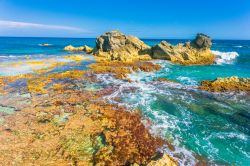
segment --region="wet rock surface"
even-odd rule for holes
[[[248,78],[241,78],[234,76],[233,77],[219,78],[215,79],[217,80],[210,81],[206,80],[201,82],[201,86],[199,87],[200,89],[212,92],[245,92],[248,94],[250,94],[250,79]]]
[[[89,84],[93,86],[99,82],[95,75],[99,73],[108,73],[120,78],[126,79],[126,75],[132,71],[153,71],[161,69],[159,65],[155,65],[149,62],[141,62],[129,63],[100,61],[92,65],[91,70],[74,70],[62,72],[40,72],[22,75],[1,77],[0,81],[2,90],[0,101],[1,105],[0,110],[1,117],[0,122],[0,160],[3,165],[77,165],[117,165],[148,164],[165,143],[162,139],[152,136],[146,127],[142,124],[140,114],[126,111],[125,108],[109,104],[102,97],[109,94],[113,91],[112,87],[101,87],[94,89],[89,88]],[[171,157],[161,159],[168,163],[176,162]],[[8,86],[11,84],[19,86]],[[25,83],[19,84],[20,81]],[[12,101],[5,99],[10,99],[11,97]]]

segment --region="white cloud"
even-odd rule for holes
[[[88,32],[87,30],[75,27],[67,26],[55,25],[39,24],[35,23],[21,22],[12,21],[0,20],[0,29],[4,27],[5,28],[13,28],[17,29],[34,28],[40,29],[55,30],[63,30],[67,31],[82,32]]]

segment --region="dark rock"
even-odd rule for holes
[[[200,33],[198,33],[196,37],[192,42],[193,43],[191,43],[193,47],[201,49],[207,49],[211,48],[212,44],[211,38],[208,36],[204,34]]]

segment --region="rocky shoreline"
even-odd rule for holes
[[[62,72],[50,73],[49,72],[61,65],[65,65],[65,63],[51,66],[50,69],[37,71],[32,74],[27,74],[15,76],[8,76],[0,77],[0,89],[1,97],[0,104],[2,111],[0,113],[4,118],[0,120],[0,161],[5,165],[9,165],[13,164],[20,165],[110,165],[164,165],[173,166],[178,165],[178,161],[168,154],[162,154],[159,149],[164,145],[173,148],[165,139],[155,137],[149,133],[149,129],[145,127],[141,121],[139,110],[132,113],[117,105],[107,103],[103,100],[103,96],[110,94],[114,90],[112,87],[88,88],[88,85],[94,86],[98,81],[96,74],[112,74],[115,78],[130,81],[127,75],[137,71],[151,72],[160,70],[161,66],[151,62],[148,60],[159,59],[166,60],[179,65],[210,65],[214,63],[215,58],[210,49],[212,45],[211,38],[203,34],[198,34],[195,39],[191,42],[174,46],[164,41],[152,47],[149,46],[135,36],[127,36],[118,31],[113,31],[105,33],[96,39],[96,48],[91,48],[87,46],[78,47],[68,46],[63,49],[72,52],[77,52],[82,51],[94,55],[96,62],[89,65],[89,70],[75,70]],[[230,91],[239,92],[250,92],[250,83],[249,79],[232,77],[210,81],[205,81],[201,82],[200,89],[211,92],[226,92]],[[76,62],[74,65],[80,65],[80,61],[87,60],[83,55],[75,55],[73,56],[65,56],[65,58]],[[173,82],[170,80],[161,78],[156,81],[169,82]],[[197,159],[199,165],[207,163]]]

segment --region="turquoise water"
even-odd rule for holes
[[[197,159],[197,155],[208,160],[210,165],[241,165],[245,166],[250,165],[250,97],[244,94],[239,94],[227,93],[221,94],[204,92],[197,89],[200,81],[208,79],[211,80],[217,77],[233,76],[250,77],[250,41],[232,41],[214,40],[212,49],[217,56],[216,64],[209,66],[185,66],[175,65],[165,61],[153,61],[163,67],[161,71],[150,73],[134,73],[129,76],[135,82],[131,83],[115,79],[108,74],[98,75],[101,86],[113,87],[115,91],[105,98],[110,102],[125,106],[132,109],[138,108],[142,111],[145,121],[149,118],[152,122],[150,129],[153,134],[159,135],[168,140],[171,144],[175,146],[175,150],[171,151],[168,147],[162,149],[178,159],[181,165],[194,165]],[[95,39],[75,39],[53,38],[0,38],[0,63],[6,63],[10,61],[16,61],[24,59],[27,55],[33,58],[58,57],[72,53],[63,51],[63,47],[70,44],[77,46],[85,45],[95,46]],[[154,80],[162,77],[174,80],[181,84],[159,82]],[[154,45],[162,40],[148,40],[143,40],[150,45]],[[185,41],[187,40],[167,40],[173,44]],[[38,46],[43,43],[53,44],[47,47]],[[66,65],[60,69],[54,71],[69,70]],[[122,100],[117,103],[115,97],[120,97]],[[79,69],[85,69],[85,67]]]

